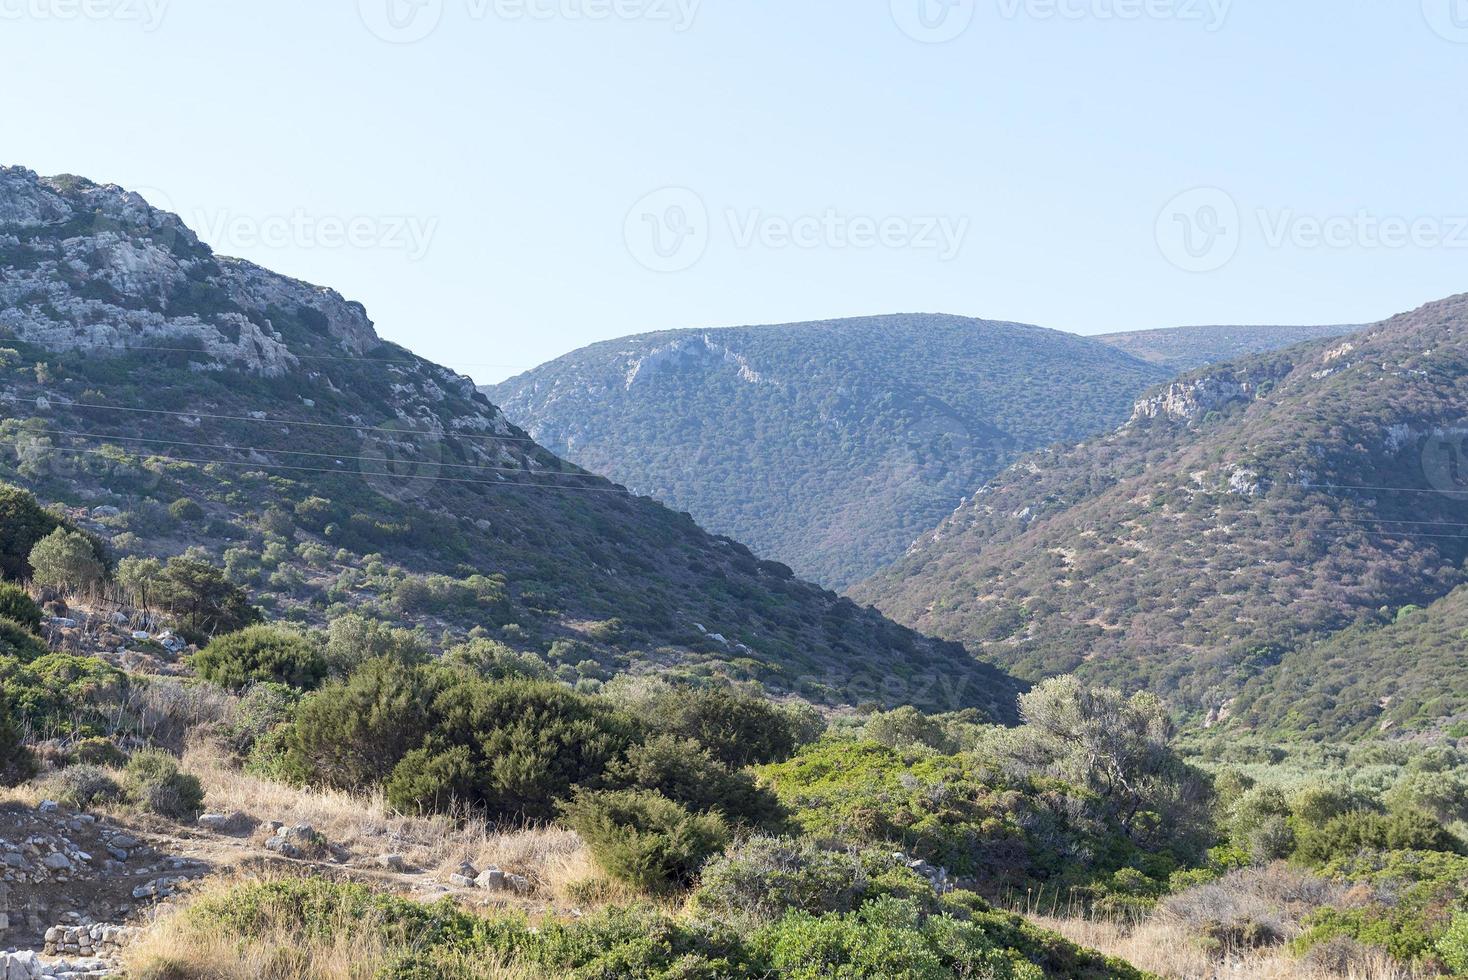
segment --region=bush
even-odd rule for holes
[[[260,612],[249,604],[246,594],[221,571],[208,563],[180,556],[172,558],[160,569],[154,567],[147,585],[153,601],[173,616],[177,631],[192,642],[206,642],[215,635],[239,631],[260,621]]]
[[[59,527],[35,545],[29,556],[33,580],[41,585],[82,592],[90,590],[103,578],[104,568],[91,540],[83,534]]]
[[[1389,814],[1355,811],[1330,820],[1322,828],[1312,828],[1301,834],[1295,856],[1299,861],[1318,866],[1336,859],[1353,857],[1363,851],[1434,851],[1460,853],[1461,843],[1430,815],[1416,811],[1405,811]]]
[[[44,510],[30,493],[9,484],[0,484],[0,575],[17,582],[33,577],[29,557],[36,544],[64,524],[60,519]]]
[[[196,777],[181,772],[177,760],[163,750],[145,749],[134,754],[129,760],[124,773],[124,787],[126,798],[131,804],[143,810],[176,820],[193,820],[201,812],[204,796],[202,786]]]
[[[72,746],[68,754],[68,765],[102,767],[114,769],[122,768],[127,763],[127,755],[110,740],[100,737],[84,738]]]
[[[722,817],[714,814],[696,815],[658,793],[649,791],[582,792],[561,806],[565,822],[583,838],[599,868],[611,878],[647,892],[658,893],[690,884],[706,860],[729,844],[729,831]]]
[[[1437,950],[1442,957],[1445,964],[1456,974],[1468,974],[1468,912],[1457,912],[1446,932],[1437,944]]]
[[[47,654],[49,650],[37,636],[20,623],[4,618],[0,618],[0,657],[10,657],[24,663],[29,663]]]
[[[199,676],[219,686],[238,691],[255,682],[273,682],[304,689],[315,688],[326,676],[326,661],[319,648],[311,639],[291,630],[265,625],[258,625],[216,638],[193,658],[193,665]]]
[[[47,797],[71,809],[84,810],[99,802],[111,802],[121,799],[122,790],[111,771],[96,765],[74,765],[48,776],[42,784],[41,791]]]
[[[696,742],[662,735],[628,749],[625,757],[608,767],[607,780],[618,788],[652,790],[697,812],[718,811],[734,822],[750,826],[768,826],[779,819],[782,809],[773,792],[758,786],[752,774],[746,771],[732,771]]]
[[[876,895],[934,899],[932,887],[889,849],[833,850],[808,839],[756,837],[706,864],[693,903],[702,912],[743,925],[758,925],[776,921],[792,910],[803,910],[817,914],[851,912]]]
[[[191,498],[179,498],[169,505],[168,512],[174,519],[183,522],[192,522],[204,518],[204,511],[201,505]]]
[[[0,619],[10,620],[33,632],[39,630],[42,618],[42,611],[25,590],[11,583],[0,583]]]
[[[0,686],[0,786],[12,786],[31,778],[39,768],[33,753],[24,744],[15,722],[13,713],[9,706],[4,688]]]
[[[798,749],[818,736],[822,727],[818,720],[796,709],[787,709],[762,698],[740,694],[726,688],[674,688],[658,696],[642,715],[653,728],[661,732],[695,740],[706,747],[723,763],[734,769],[786,760]]]

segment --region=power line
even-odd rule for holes
[[[65,437],[180,446],[242,452],[247,451],[278,454],[297,455],[328,459],[379,462],[388,462],[385,457],[348,455],[343,453],[329,453],[288,450],[249,445],[239,446],[224,444],[200,443],[169,439],[154,439],[141,437],[119,436],[103,433],[86,433],[67,430],[29,429],[23,434],[50,435]],[[519,467],[499,467],[470,463],[446,463],[428,460],[420,461],[406,460],[402,462],[485,472],[500,472],[539,476],[562,476],[581,479],[598,479],[594,474],[571,472],[551,472],[539,473]]]
[[[268,417],[236,416],[140,408],[127,406],[101,405],[79,402],[63,402],[60,407],[74,409],[124,412],[168,416],[189,419],[193,418],[286,425],[380,433],[388,432],[397,435],[499,442],[522,443],[538,446],[535,440],[528,438],[461,433],[387,429],[381,426],[363,426]],[[8,401],[18,404],[29,401],[18,396],[0,395],[0,401]],[[48,410],[37,404],[37,410],[44,411]],[[46,396],[37,396],[38,403]]]
[[[610,493],[631,497],[631,492],[619,487],[577,487],[557,484],[521,483],[510,481],[484,481],[450,477],[428,476],[419,478],[438,483],[452,483],[485,486],[504,489],[527,489]],[[310,467],[281,464],[264,464],[247,461],[189,458],[157,453],[153,453],[148,458],[187,463],[244,467],[252,469],[277,469],[290,471],[328,473],[344,477],[352,472],[322,467]],[[107,449],[89,449],[70,447],[53,447],[52,451],[82,454],[105,454]],[[390,473],[377,474],[359,471],[365,477],[375,476],[392,477],[405,480],[416,479],[412,476],[400,476]]]

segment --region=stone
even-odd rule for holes
[[[449,875],[449,883],[457,887],[464,888],[471,888],[475,887],[475,879],[461,874],[455,873]]]
[[[492,867],[482,872],[475,880],[477,887],[492,891],[502,891],[508,887],[505,873],[496,867]]]
[[[63,853],[58,851],[50,854],[45,857],[42,862],[45,867],[54,870],[68,870],[73,866],[71,860]]]
[[[401,854],[391,853],[380,855],[377,859],[377,864],[382,867],[395,872],[405,872],[407,868],[407,862]]]

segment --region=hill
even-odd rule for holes
[[[1340,336],[1359,330],[1361,326],[1194,326],[1119,333],[1098,336],[1093,338],[1140,359],[1179,373],[1257,353],[1263,353],[1284,348],[1310,340]]]
[[[961,641],[1031,678],[1073,671],[1091,679],[1156,691],[1196,718],[1225,719],[1242,688],[1265,689],[1278,677],[1296,674],[1295,660],[1312,640],[1357,623],[1384,622],[1403,606],[1433,602],[1464,582],[1465,539],[1457,467],[1468,384],[1468,297],[1459,296],[1389,320],[1343,339],[1317,341],[1193,373],[1140,399],[1130,422],[1115,432],[1068,449],[1032,455],[975,494],[895,566],[852,590],[852,595],[915,627]],[[1314,678],[1324,687],[1343,680],[1335,675]]]
[[[1107,430],[1123,421],[1136,394],[1168,373],[1085,338],[1030,326],[937,315],[903,315],[772,326],[654,333],[594,344],[485,391],[507,414],[553,452],[691,513],[701,524],[749,543],[757,553],[789,563],[801,574],[839,589],[897,558],[913,539],[950,512],[963,496],[1025,451]]]
[[[0,169],[0,464],[0,475],[68,508],[78,524],[107,540],[115,554],[194,555],[221,565],[274,617],[318,624],[348,611],[417,622],[434,639],[476,630],[514,648],[547,656],[562,678],[594,686],[618,672],[654,670],[755,682],[825,703],[915,702],[949,710],[969,704],[1009,718],[1016,688],[1005,674],[975,662],[958,646],[929,640],[757,558],[736,541],[707,534],[687,517],[565,463],[513,426],[467,379],[379,339],[361,304],[241,261],[217,256],[180,222],[119,187]]]

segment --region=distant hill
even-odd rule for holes
[[[513,649],[548,657],[562,679],[594,687],[617,672],[656,672],[747,681],[832,704],[913,702],[948,711],[967,703],[1012,718],[1016,686],[1004,673],[972,660],[961,647],[927,639],[756,557],[733,540],[708,534],[687,517],[565,463],[530,439],[465,378],[379,339],[362,305],[242,261],[216,256],[183,223],[121,188],[12,168],[0,172],[0,476],[64,506],[121,555],[194,553],[224,567],[273,617],[319,623],[350,610],[423,625],[434,638],[479,630]]]
[[[1424,307],[1353,334],[1210,367],[1153,391],[1138,402],[1131,422],[1114,433],[1062,450],[1031,455],[979,491],[898,563],[851,590],[854,596],[917,628],[960,641],[1030,678],[1075,671],[1093,680],[1156,691],[1199,720],[1230,718],[1240,692],[1249,690],[1249,711],[1277,721],[1300,709],[1296,695],[1331,699],[1349,685],[1388,697],[1397,674],[1424,699],[1421,671],[1404,673],[1409,654],[1370,658],[1417,628],[1413,617],[1385,632],[1343,636],[1334,645],[1312,646],[1313,641],[1356,624],[1387,623],[1407,604],[1430,604],[1464,583],[1468,538],[1463,532],[1462,440],[1468,408],[1468,295]],[[1346,713],[1328,723],[1347,726],[1361,720]],[[1455,670],[1453,656],[1431,662]]]
[[[746,542],[760,555],[787,563],[802,575],[839,589],[897,558],[918,534],[932,527],[970,492],[1025,451],[1111,429],[1125,419],[1137,393],[1171,373],[1090,339],[1021,324],[916,314],[758,327],[670,331],[593,344],[484,391],[539,442],[571,461],[692,514],[703,525]]]
[[[1096,339],[1145,361],[1156,364],[1178,373],[1253,354],[1273,351],[1311,340],[1340,336],[1359,330],[1361,326],[1192,326],[1100,335]]]

